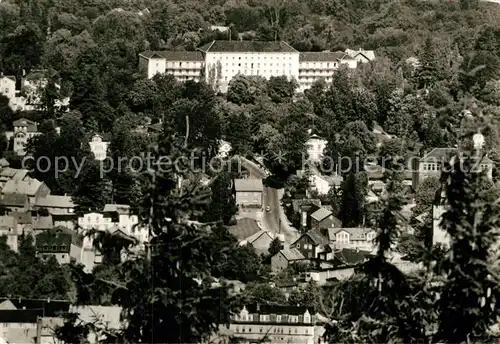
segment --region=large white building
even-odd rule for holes
[[[356,68],[358,64],[370,61],[375,57],[373,51],[358,51],[346,50],[346,52],[300,52],[285,42],[281,41],[266,42],[258,41],[225,41],[217,40],[202,46],[195,52],[163,51],[150,51],[139,54],[139,68],[150,78],[157,74],[172,74],[180,81],[193,80],[198,81],[202,77],[209,83],[221,91],[225,92],[231,79],[238,74],[250,76],[261,76],[267,79],[273,76],[285,76],[290,79],[295,79],[299,85],[298,91],[302,92],[319,79],[324,79],[329,82],[334,71],[342,65],[346,65],[350,68]]]

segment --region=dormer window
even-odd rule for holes
[[[260,321],[263,322],[268,322],[269,320],[269,315],[260,315]]]

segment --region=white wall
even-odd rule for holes
[[[299,74],[299,52],[232,52],[228,53],[224,52],[208,52],[206,55],[205,77],[208,78],[210,69],[217,67],[217,62],[221,63],[221,74],[220,79],[221,91],[226,92],[229,81],[238,74],[249,76],[261,76],[268,79],[272,76],[286,76],[290,79],[294,79],[298,80]]]

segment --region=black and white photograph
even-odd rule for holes
[[[0,344],[500,344],[500,234],[500,0],[0,0]]]

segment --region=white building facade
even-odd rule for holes
[[[98,135],[94,135],[89,143],[90,147],[91,150],[94,155],[95,159],[99,161],[102,161],[106,159],[108,146],[109,146],[109,142],[103,141],[103,140],[102,136]]]
[[[206,81],[222,92],[226,92],[231,79],[237,75],[254,76],[260,76],[268,79],[274,76],[286,76],[289,80],[294,79],[299,83],[299,93],[312,86],[315,81],[322,79],[329,82],[334,71],[342,65],[346,65],[350,68],[356,68],[358,63],[362,59],[344,52],[309,52],[301,53],[285,42],[239,41],[224,41],[216,40],[199,48],[197,52],[150,51],[139,54],[139,68],[150,78],[157,74],[172,74],[180,81],[193,80],[198,81],[203,76]]]
[[[298,80],[299,84],[299,91],[302,92],[311,87],[313,83],[321,79],[328,83],[332,82],[332,76],[335,70],[337,70],[340,66],[345,65],[349,68],[353,69],[357,67],[357,60],[342,52],[300,52],[299,76]]]

